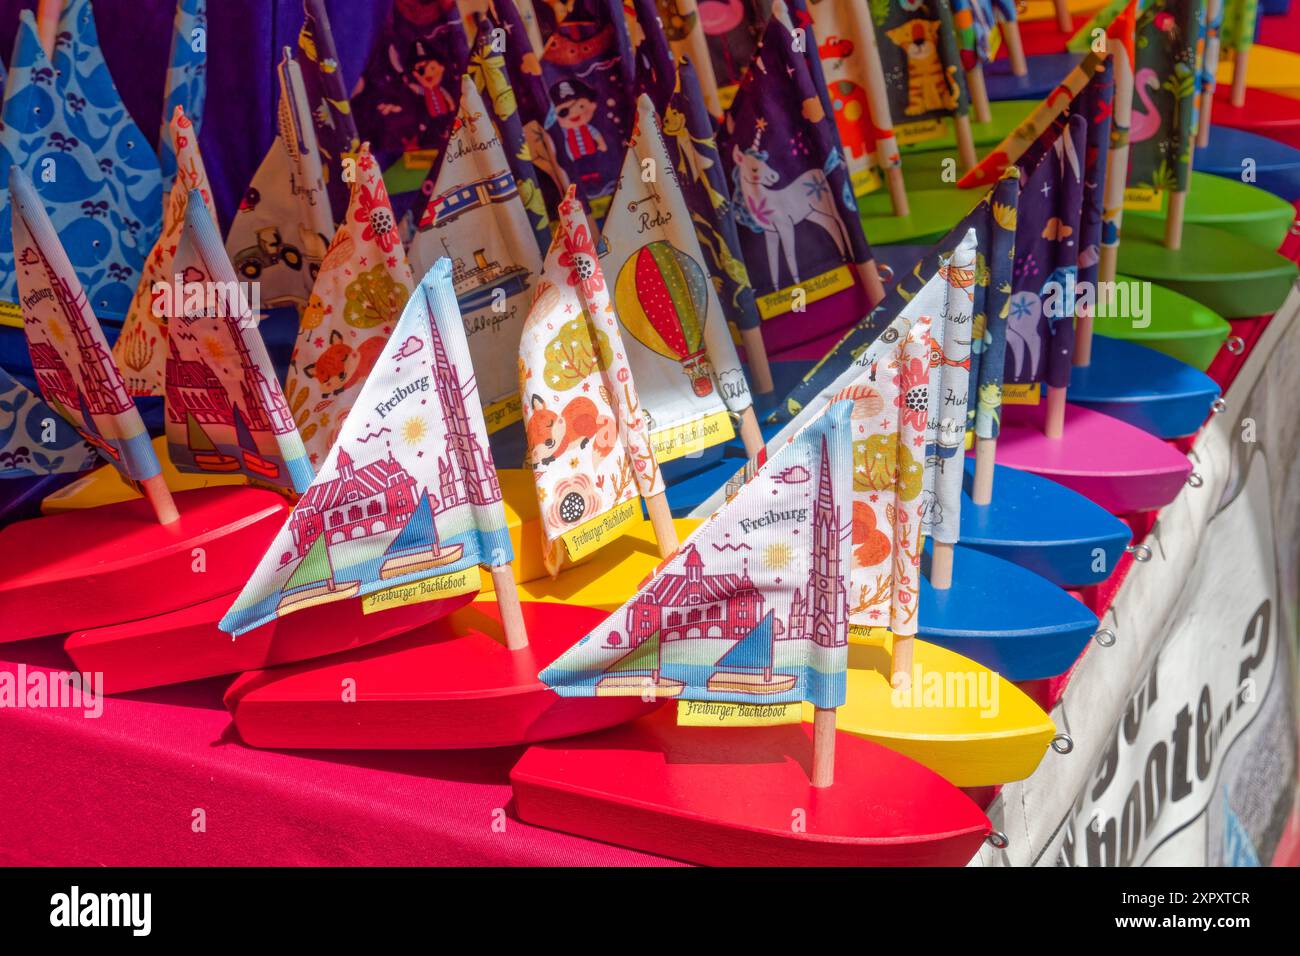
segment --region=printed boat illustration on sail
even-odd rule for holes
[[[440,542],[428,495],[427,489],[421,496],[414,513],[400,533],[386,551],[379,575],[385,579],[407,575],[444,566],[460,560],[464,553],[464,545],[459,543],[445,546]]]
[[[530,271],[524,267],[503,265],[499,260],[488,260],[485,249],[480,248],[473,251],[473,266],[467,265],[462,257],[452,257],[452,280],[460,307],[467,312],[476,311],[490,305],[497,296],[497,289],[507,299],[525,291],[529,286]],[[443,237],[443,246],[450,255]]]
[[[655,697],[675,697],[686,687],[685,682],[662,676],[662,641],[660,632],[656,631],[608,669],[607,676],[597,682],[596,696],[640,696],[651,691]]]
[[[277,613],[286,613],[292,610],[302,610],[315,605],[354,596],[360,591],[360,580],[341,582],[336,581],[334,569],[324,536],[315,539],[284,586],[277,608]]]
[[[776,637],[774,612],[770,610],[763,620],[717,662],[718,670],[708,679],[707,686],[711,691],[758,695],[781,694],[791,689],[798,679],[795,675],[774,673],[774,654]]]
[[[238,471],[240,467],[238,459],[221,451],[200,424],[192,412],[186,412],[187,445],[195,462],[203,471],[228,472]]]
[[[236,440],[241,450],[245,469],[254,475],[272,481],[279,479],[281,472],[280,466],[273,460],[259,454],[255,439],[237,404],[232,407]]]

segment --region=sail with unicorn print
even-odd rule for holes
[[[219,627],[236,636],[284,615],[326,603],[361,597],[364,613],[462,595],[479,590],[478,566],[508,567],[512,556],[500,485],[491,456],[452,281],[450,260],[440,259],[416,287],[327,457]]]

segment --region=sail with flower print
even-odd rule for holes
[[[411,296],[328,456],[219,627],[237,636],[285,615],[319,604],[360,597],[366,613],[428,601],[439,601],[479,590],[478,566],[507,567],[512,557],[500,487],[474,391],[476,386],[452,286],[450,261],[444,257],[433,266]]]
[[[171,50],[164,85],[164,101],[158,149],[161,168],[163,196],[170,194],[177,167],[177,158],[170,131],[176,109],[181,109],[191,122],[196,139],[201,127],[206,94],[207,0],[178,0],[173,24]]]
[[[446,255],[453,264],[452,278],[459,302],[488,432],[492,434],[522,418],[516,366],[500,359],[516,350],[543,259],[519,187],[503,149],[503,142],[473,81],[467,76],[463,82],[458,122],[452,135],[432,193],[410,250],[418,270]]]
[[[727,441],[734,436],[730,415],[740,420],[747,454],[755,458],[763,448],[749,389],[674,169],[669,158],[650,97],[643,93],[638,102],[636,124],[603,234],[606,266],[614,278],[614,303],[619,322],[627,334],[628,360],[651,424],[651,441],[660,464]]]
[[[172,266],[177,279],[164,289],[158,306],[167,312],[168,326],[165,374],[165,417],[169,456],[180,472],[230,471],[224,459],[234,457],[248,476],[287,492],[305,490],[312,478],[311,465],[245,296],[198,190],[191,191]],[[203,436],[196,447],[192,422],[197,422]]]
[[[166,199],[162,232],[146,260],[121,333],[113,347],[114,357],[125,370],[128,391],[135,396],[158,396],[163,395],[166,357],[168,353],[166,315],[157,306],[156,291],[158,284],[168,285],[174,279],[173,262],[185,219],[185,210],[193,190],[202,197],[209,216],[215,223],[217,216],[198,143],[197,131],[178,104],[167,133],[172,149],[174,168],[173,185]]]
[[[522,334],[519,355],[519,385],[530,466],[533,470],[544,533],[544,560],[553,576],[568,560],[587,555],[625,532],[638,515],[638,497],[644,497],[662,554],[674,551],[677,540],[663,495],[664,483],[650,439],[648,417],[638,395],[607,284],[575,187],[559,207],[558,232],[548,254]]]
[[[379,167],[364,143],[355,159],[355,175],[346,214],[327,250],[301,319],[284,390],[313,468],[326,458],[398,319],[414,286],[414,278],[403,247]]]

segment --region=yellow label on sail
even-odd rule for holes
[[[486,431],[490,434],[521,420],[522,416],[522,407],[521,398],[517,393],[506,398],[488,405],[483,409]]]
[[[0,301],[0,325],[7,325],[12,327],[21,329],[23,327],[22,310],[20,304]]]
[[[1038,405],[1041,400],[1041,382],[1031,382],[1029,383],[1004,383],[1002,391],[1002,401],[1004,405]]]
[[[908,145],[934,139],[944,135],[944,123],[943,118],[934,118],[932,119],[899,124],[894,127],[895,136],[900,145]]]
[[[851,178],[852,188],[856,196],[863,196],[879,190],[884,183],[880,170],[875,166],[870,166],[854,173]]]
[[[1143,211],[1161,211],[1164,207],[1165,191],[1146,186],[1125,188],[1123,209]]]
[[[882,644],[891,639],[893,635],[889,628],[884,627],[850,624],[848,631],[848,639],[850,644]]]
[[[729,413],[722,411],[651,433],[651,443],[656,459],[660,464],[700,452],[705,449],[731,440],[736,435]]]
[[[570,557],[575,561],[593,552],[625,532],[633,521],[640,516],[640,498],[636,497],[625,502],[606,513],[583,524],[561,536]]]
[[[707,726],[750,727],[800,723],[802,719],[802,703],[760,704],[680,700],[677,707],[677,722],[679,726]]]
[[[477,592],[482,585],[478,566],[472,566],[461,571],[390,588],[367,595],[362,600],[363,615],[395,608]]]
[[[841,266],[796,286],[792,285],[780,290],[757,297],[757,305],[762,319],[769,319],[794,311],[796,304],[807,305],[853,286],[855,280],[852,271],[846,266]]]

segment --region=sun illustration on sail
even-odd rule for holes
[[[763,552],[763,559],[765,567],[772,570],[782,570],[789,567],[793,558],[793,550],[789,544],[784,542],[775,542],[766,546]]]
[[[204,338],[201,343],[204,351],[213,361],[220,362],[226,358],[226,353],[223,342],[219,336],[212,335]]]
[[[428,434],[428,427],[424,419],[417,416],[413,416],[405,421],[401,427],[401,436],[404,443],[409,446],[414,447],[422,444]]]

